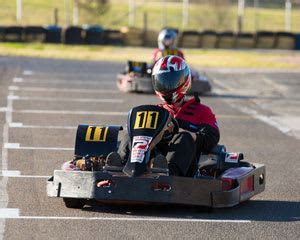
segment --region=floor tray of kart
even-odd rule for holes
[[[130,156],[126,162],[122,163],[119,155],[115,153],[117,151],[120,126],[103,126],[79,125],[77,131],[74,160],[66,162],[60,170],[55,170],[53,176],[47,181],[47,193],[49,197],[59,197],[63,199],[67,207],[76,208],[81,208],[90,200],[103,202],[161,204],[177,204],[212,207],[212,208],[231,207],[249,199],[265,189],[265,166],[261,164],[253,164],[243,161],[243,154],[226,152],[224,145],[217,145],[210,154],[199,156],[198,169],[192,177],[169,176],[167,161],[165,157],[157,152],[156,147],[162,140],[168,131],[178,128],[177,123],[165,109],[151,105],[144,105],[133,108],[129,113],[127,127],[128,134],[131,142]]]

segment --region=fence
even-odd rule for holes
[[[165,26],[169,26],[183,30],[197,30],[212,29],[216,31],[230,31],[237,32],[238,20],[237,6],[238,0],[189,0],[189,5],[183,5],[183,0],[134,0],[128,1],[110,0],[110,6],[108,11],[102,15],[93,14],[89,13],[83,9],[79,9],[78,22],[79,25],[87,24],[92,25],[98,24],[108,28],[115,29],[130,25],[131,27],[143,28],[146,23],[149,29],[158,30]],[[62,26],[66,26],[77,23],[76,17],[73,18],[73,0],[54,0],[50,1],[44,0],[23,0],[22,17],[18,22],[16,19],[16,0],[0,0],[0,25],[44,25],[57,24]],[[271,31],[286,31],[285,0],[247,0],[243,17],[243,32],[254,32],[266,30]],[[291,18],[291,32],[300,32],[300,4],[299,0],[291,0],[293,3]],[[146,14],[148,21],[145,21]]]

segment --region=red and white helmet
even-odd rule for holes
[[[169,55],[158,60],[155,64],[152,71],[152,81],[154,89],[156,93],[161,99],[169,104],[173,104],[180,101],[184,96],[191,86],[191,75],[190,70],[185,60],[178,56]]]

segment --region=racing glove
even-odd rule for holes
[[[200,149],[201,152],[208,153],[212,150],[212,148],[218,144],[220,137],[219,130],[207,124],[203,124],[200,126],[200,130],[197,133],[197,137],[196,142],[197,148]]]

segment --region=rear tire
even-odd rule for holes
[[[65,204],[65,205],[67,208],[82,209],[85,204],[84,200],[83,199],[69,198],[63,198],[63,200]]]

